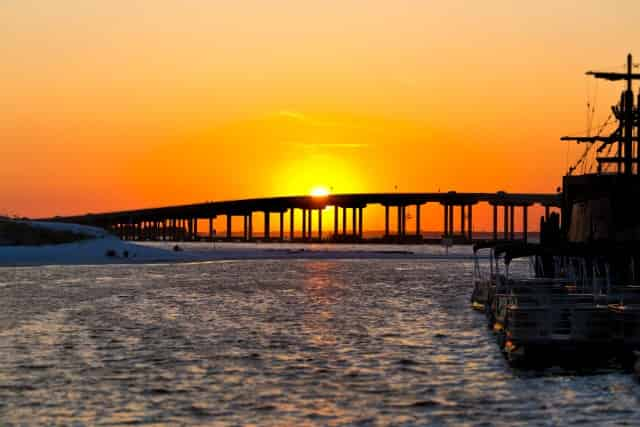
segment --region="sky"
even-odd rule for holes
[[[31,216],[61,215],[252,197],[307,194],[319,185],[338,193],[402,191],[472,191],[555,192],[568,167],[583,149],[559,141],[560,135],[585,133],[588,128],[587,101],[596,107],[591,127],[605,119],[621,86],[584,77],[588,69],[620,70],[640,38],[640,1],[520,1],[338,0],[265,0],[221,1],[172,0],[54,1],[4,0],[0,5],[0,214]]]

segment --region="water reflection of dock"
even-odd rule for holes
[[[526,241],[528,226],[528,208],[536,204],[544,206],[547,218],[551,209],[560,207],[561,198],[560,194],[488,193],[388,193],[342,194],[322,196],[295,196],[224,201],[74,216],[50,218],[48,220],[79,223],[107,228],[126,240],[198,240],[203,234],[198,232],[198,223],[203,220],[209,224],[207,239],[244,240],[253,240],[258,233],[254,232],[253,219],[255,214],[263,215],[263,228],[260,233],[262,240],[289,241],[320,241],[324,240],[352,242],[363,241],[363,219],[367,205],[382,205],[384,209],[385,227],[382,241],[393,242],[424,242],[421,230],[421,206],[435,203],[443,206],[442,225],[442,236],[461,242],[473,241],[473,207],[480,203],[490,204],[493,211],[493,239],[514,240],[517,236]],[[333,207],[333,226],[329,234],[323,229],[323,217],[320,213],[327,207]],[[243,234],[235,237],[232,231],[232,217],[243,217]],[[221,233],[214,232],[213,221],[220,216],[226,217],[226,226]],[[406,221],[409,214],[415,216],[415,229],[408,229]],[[276,236],[271,231],[271,221],[274,215],[279,223]],[[520,230],[516,229],[515,216],[521,212]],[[295,217],[302,221],[301,227],[296,228]],[[497,220],[502,212],[503,224]]]

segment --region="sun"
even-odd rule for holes
[[[325,197],[329,195],[329,190],[327,187],[323,186],[316,186],[311,189],[310,194],[311,196],[316,197]]]

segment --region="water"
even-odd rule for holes
[[[507,366],[481,316],[469,309],[471,262],[452,259],[427,260],[268,260],[151,265],[0,268],[0,424],[211,424],[310,425],[539,424],[637,424],[640,420],[640,387],[628,373],[604,370],[586,374],[514,371]]]

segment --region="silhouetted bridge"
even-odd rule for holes
[[[232,227],[232,216],[244,217],[243,235],[234,240],[250,240],[254,239],[253,214],[260,213],[264,215],[263,240],[285,240],[285,217],[289,221],[286,240],[316,241],[329,239],[333,241],[358,241],[363,239],[363,214],[367,205],[381,204],[385,210],[385,241],[422,241],[421,230],[420,206],[430,203],[437,203],[443,206],[443,236],[468,241],[473,240],[473,206],[484,201],[493,207],[493,238],[514,239],[515,228],[514,221],[516,207],[522,210],[521,232],[522,239],[527,240],[528,208],[536,203],[545,207],[545,216],[549,216],[549,208],[560,207],[561,194],[487,193],[391,193],[339,194],[323,196],[295,196],[223,201],[104,213],[50,218],[45,220],[77,223],[102,227],[111,230],[123,239],[134,240],[195,240],[200,238],[197,227],[199,220],[208,220],[208,238],[233,240]],[[323,235],[322,215],[318,213],[328,206],[334,206],[333,229],[330,235]],[[226,229],[216,235],[212,222],[219,216],[226,216]],[[415,211],[415,230],[406,230],[407,208]],[[279,214],[278,237],[271,234],[271,214]],[[296,237],[295,227],[295,209],[302,212],[302,228]],[[391,210],[395,210],[395,235],[390,232]],[[498,208],[503,209],[503,228],[499,230],[498,217]],[[454,208],[458,208],[459,230],[454,229]],[[314,215],[318,227],[313,227]]]

